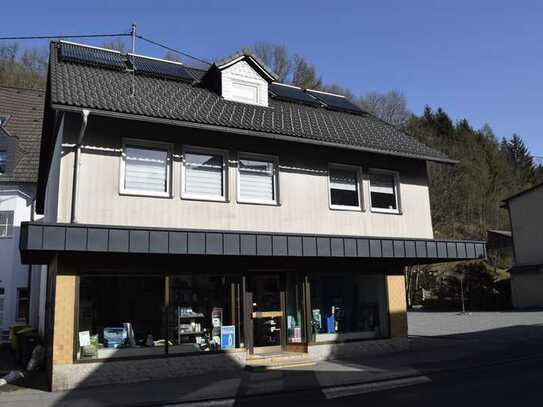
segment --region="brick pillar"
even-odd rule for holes
[[[54,319],[53,336],[53,365],[58,364],[69,364],[73,363],[74,348],[75,312],[77,277],[74,275],[56,275],[56,283],[54,303]]]
[[[406,303],[405,280],[404,275],[386,275],[387,283],[387,287],[389,311],[390,327],[390,335],[392,338],[397,337],[406,337],[408,332],[407,319],[407,308]]]

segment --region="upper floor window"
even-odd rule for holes
[[[396,172],[384,170],[370,170],[369,174],[370,188],[370,193],[371,209],[376,212],[399,213],[399,203],[398,190],[399,180],[398,173]]]
[[[222,151],[199,148],[186,148],[184,154],[183,162],[182,187],[182,198],[188,198],[221,201],[226,201],[226,153]]]
[[[0,150],[0,174],[5,174],[7,170],[7,151],[5,150]]]
[[[330,208],[334,209],[361,210],[360,197],[360,169],[356,167],[336,164],[332,164],[329,168],[329,182]]]
[[[143,141],[135,141],[131,140],[125,142],[123,149],[123,158],[121,168],[121,192],[131,194],[161,196],[170,196],[170,176],[171,170],[170,147],[165,144]]]
[[[277,162],[275,158],[258,155],[240,154],[238,162],[238,202],[270,204],[277,204],[277,176],[276,172]]]
[[[13,219],[14,215],[13,211],[0,211],[0,238],[7,238],[12,236],[13,230]]]

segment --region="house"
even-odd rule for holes
[[[39,272],[40,266],[33,267],[37,271],[32,271],[32,267],[21,263],[18,247],[21,222],[34,219],[34,206],[38,173],[39,154],[45,91],[5,87],[0,87],[0,265],[0,343],[9,340],[9,330],[11,326],[30,324],[35,327],[39,327],[39,296],[41,279],[46,277]]]
[[[48,367],[54,389],[236,369],[284,355],[320,359],[408,348],[404,271],[405,265],[482,258],[486,250],[484,242],[433,240],[426,161],[454,164],[452,160],[355,106],[342,96],[280,84],[275,74],[256,56],[243,51],[200,71],[178,63],[65,42],[51,44],[37,209],[45,214],[45,222],[24,224],[20,250],[26,264],[48,264]]]
[[[543,218],[540,214],[540,210],[543,204],[543,184],[539,184],[533,187],[511,196],[504,200],[503,206],[508,210],[512,232],[513,248],[513,267],[509,270],[511,277],[511,295],[514,308],[524,308],[543,307]]]

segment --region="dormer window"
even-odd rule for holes
[[[268,85],[278,79],[277,75],[270,70],[258,57],[246,51],[228,57],[221,61],[217,61],[210,69],[204,77],[203,82],[211,89],[215,90],[225,99],[237,102],[262,106],[268,106]]]

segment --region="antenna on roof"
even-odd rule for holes
[[[136,44],[136,24],[133,22],[131,25],[131,29],[132,49],[132,55],[135,54]],[[133,65],[132,70],[132,77],[131,92],[131,96],[134,97],[135,95],[135,68]]]
[[[131,26],[131,35],[130,33],[132,40],[132,54],[136,53],[135,52],[136,42],[136,24],[133,22]]]

